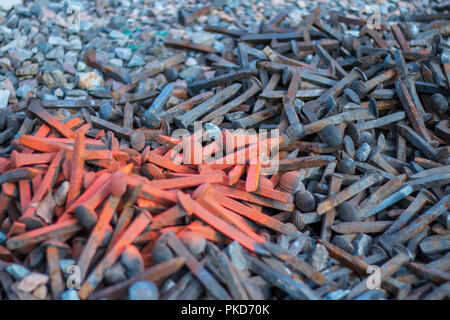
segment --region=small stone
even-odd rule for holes
[[[9,56],[14,58],[21,62],[22,62],[31,58],[33,54],[31,50],[29,50],[18,48],[11,48],[8,52]]]
[[[40,285],[32,293],[34,297],[40,300],[45,300],[47,296],[48,292],[48,289],[46,285]]]
[[[95,72],[89,72],[79,73],[77,74],[78,78],[78,87],[82,89],[87,89],[91,87],[98,86],[102,86],[104,82],[102,77],[99,73],[94,71]]]
[[[144,262],[140,252],[139,251],[134,245],[130,245],[126,247],[121,256],[121,261],[127,271],[127,276],[130,277],[136,276],[144,271]]]
[[[195,79],[199,74],[203,73],[203,68],[199,67],[201,66],[194,65],[194,66],[188,68],[179,73],[180,78],[181,78],[189,82]]]
[[[80,224],[84,227],[89,229],[90,228],[91,228],[96,224],[97,220],[97,216],[96,212],[89,208],[83,205],[80,205],[75,208],[75,216]]]
[[[88,95],[89,94],[85,91],[80,89],[76,89],[74,90],[69,90],[65,92],[66,97],[87,97]]]
[[[224,50],[225,46],[226,45],[222,42],[218,41],[216,41],[213,46],[213,48],[219,52],[222,52]]]
[[[49,52],[45,54],[45,59],[50,60],[63,60],[65,56],[65,55],[63,47],[59,46],[55,48],[50,50]]]
[[[34,291],[37,287],[41,285],[45,285],[48,281],[49,280],[49,276],[44,274],[35,272],[31,272],[22,279],[18,284],[18,289],[25,292],[30,292]]]
[[[109,64],[110,64],[114,67],[118,68],[122,68],[123,66],[123,60],[115,58],[109,60]]]
[[[124,266],[120,263],[116,263],[111,267],[105,270],[104,277],[105,275],[105,280],[109,285],[113,285],[122,281],[126,280],[126,270]]]
[[[316,208],[316,202],[314,196],[311,192],[307,191],[300,191],[295,194],[295,204],[296,206],[301,212],[306,213],[314,211]]]
[[[57,87],[56,81],[53,78],[50,74],[49,72],[44,72],[43,76],[42,77],[47,87],[51,89]]]
[[[186,231],[185,233],[184,231],[180,237],[180,241],[195,255],[198,255],[202,253],[205,249],[206,245],[206,241],[204,237],[198,233],[193,231]]]
[[[124,60],[128,61],[131,57],[132,53],[131,49],[127,48],[115,48],[114,51],[117,57],[123,60]]]
[[[191,57],[187,58],[187,59],[185,63],[186,66],[191,67],[198,64],[197,60]]]
[[[58,206],[62,206],[65,204],[67,195],[70,185],[69,181],[64,181],[60,186],[56,192],[54,196],[55,202]]]
[[[45,54],[49,52],[50,51],[52,47],[48,42],[44,41],[37,43],[36,48],[37,48],[39,52],[41,52]]]
[[[12,93],[8,90],[0,90],[0,109],[6,108],[8,106],[9,98],[11,94]]]
[[[327,267],[328,252],[326,248],[321,244],[316,244],[316,245],[308,257],[308,261],[313,267],[317,272],[321,271]]]
[[[64,39],[62,37],[54,36],[50,35],[48,39],[48,43],[51,45],[64,46],[68,45],[68,42]]]
[[[27,42],[27,38],[24,36],[20,37],[19,37],[11,41],[6,45],[0,48],[0,52],[5,52],[12,48],[23,48],[26,46]]]
[[[202,32],[204,31],[200,32],[196,32],[192,34],[192,42],[195,44],[200,44],[204,45],[211,46],[213,45],[215,41],[214,34],[207,32]]]
[[[43,77],[43,79],[46,84],[48,88],[53,89],[51,88],[63,87],[67,85],[67,82],[61,70],[57,69],[50,72],[44,72]]]
[[[22,0],[0,0],[0,9],[7,12],[11,10],[13,6],[17,5],[21,5],[22,4]]]
[[[112,30],[109,34],[110,38],[115,39],[123,39],[128,37],[127,35],[122,32],[116,30]]]
[[[73,50],[82,50],[83,46],[81,41],[80,38],[76,37],[78,38],[71,39],[68,44],[69,47]]]
[[[83,61],[78,61],[76,65],[76,69],[78,72],[82,72],[85,71],[87,66],[86,65]]]
[[[80,300],[80,297],[78,295],[77,290],[73,289],[69,289],[65,291],[61,294],[61,300]]]
[[[146,63],[146,61],[140,56],[136,54],[134,55],[133,55],[127,66],[128,67],[133,67],[144,66]]]
[[[159,293],[158,288],[153,282],[147,281],[139,281],[135,283],[129,288],[129,299],[132,300],[157,300],[159,296]]]
[[[16,263],[14,263],[6,268],[6,270],[14,279],[18,281],[22,279],[29,274],[30,274],[30,271],[26,268]]]
[[[29,64],[20,68],[16,70],[15,74],[18,76],[30,76],[35,75],[38,73],[39,65],[36,63],[32,64]]]

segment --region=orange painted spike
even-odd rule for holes
[[[67,150],[70,154],[73,150],[72,144],[75,142],[74,139],[48,138],[43,138],[27,135],[23,135],[18,139],[19,143],[26,147],[37,151],[50,153],[57,152],[61,150]],[[86,146],[90,145],[95,146],[104,146],[104,144],[99,141],[90,139],[86,141]],[[85,150],[90,152],[103,151],[105,150]]]
[[[5,195],[9,196],[10,197],[15,197],[17,194],[16,187],[15,183],[8,182],[1,184],[1,188]]]
[[[263,187],[271,189],[274,189],[273,184],[271,180],[264,176],[260,176],[260,186]]]
[[[162,155],[166,153],[169,149],[169,148],[165,146],[161,146],[155,149],[150,151],[150,153],[153,153],[158,155]]]
[[[171,148],[175,147],[177,145],[183,141],[180,139],[176,139],[168,136],[162,135],[158,135],[157,140],[158,142],[164,146]]]
[[[245,171],[245,165],[243,164],[238,164],[233,167],[233,168],[228,174],[228,185],[231,186],[238,182],[240,178],[241,178]]]
[[[167,210],[167,207],[161,204],[151,200],[144,198],[138,198],[136,201],[136,203],[138,207],[152,212],[153,213],[157,213],[162,212],[165,210]]]
[[[285,202],[288,203],[293,203],[294,198],[292,194],[273,189],[273,188],[268,187],[260,185],[257,189],[252,192],[255,193],[255,194],[272,199]],[[246,191],[246,182],[239,180],[235,185],[234,183],[233,188],[239,190]]]
[[[294,212],[294,204],[263,197],[259,195],[236,189],[232,188],[222,185],[217,184],[213,186],[216,190],[216,191],[221,193],[232,198],[246,201],[260,205],[281,210],[285,211]]]
[[[84,204],[97,193],[98,193],[101,188],[105,188],[106,185],[109,189],[109,183],[111,175],[110,173],[104,172],[98,176],[94,182],[75,200],[69,208],[65,210],[65,211],[57,221],[60,222],[71,218],[70,214],[79,204]]]
[[[145,175],[147,178],[151,178],[150,177],[154,180],[164,179],[165,177],[165,175],[159,167],[152,163],[144,163],[141,167],[141,168],[141,172],[145,172],[144,176]],[[142,171],[142,170],[146,170],[144,171]]]
[[[195,171],[183,165],[178,164],[174,162],[159,155],[153,153],[149,153],[147,160],[152,163],[153,163],[158,166],[175,172],[182,173],[192,173],[192,174],[196,173]]]
[[[78,126],[82,124],[84,121],[78,117],[68,120],[65,124],[65,126],[71,129],[73,129]]]
[[[10,164],[10,161],[8,159],[4,158],[0,158],[0,173],[2,174],[6,172],[7,171]],[[18,152],[14,150],[13,150],[13,152]]]
[[[205,239],[214,243],[223,243],[224,239],[222,235],[211,227],[207,225],[202,224],[201,222],[197,220],[198,221],[194,221],[185,227],[185,230],[188,230],[196,232],[203,236]]]
[[[178,204],[186,211],[187,215],[191,216],[194,210],[193,206],[192,208],[192,204],[189,200],[188,197],[190,197],[191,196],[187,195],[180,191],[177,191],[177,194]]]
[[[52,189],[54,183],[58,175],[61,164],[64,157],[64,152],[62,151],[56,154],[53,159],[49,166],[47,171],[44,176],[38,188],[34,194],[29,205],[23,214],[21,218],[27,218],[32,217],[36,209],[37,204],[39,203],[48,191]]]
[[[126,176],[127,184],[132,187],[137,187],[139,184],[144,183],[143,185],[141,194],[145,197],[158,202],[164,201],[168,201],[172,203],[177,203],[178,201],[175,193],[168,191],[159,189],[149,185],[145,178],[139,179],[135,179],[137,178],[130,176]]]
[[[200,174],[204,174],[213,173],[215,172],[209,165],[205,164],[200,164],[200,166],[199,164],[197,168],[199,173]]]
[[[19,195],[20,201],[21,211],[24,212],[28,206],[31,200],[31,189],[29,181],[25,180],[22,180],[18,182],[19,188]]]
[[[105,136],[105,132],[103,129],[99,131],[96,135],[94,139],[97,140],[103,139]]]
[[[183,177],[171,179],[162,179],[148,182],[147,184],[154,187],[161,189],[180,189],[192,187],[206,183],[223,183],[223,176],[217,173],[213,173],[211,174],[204,174],[194,175],[187,177]]]
[[[248,205],[242,203],[219,193],[215,193],[214,198],[220,205],[241,215],[259,224],[284,234],[289,234],[296,230],[294,230],[287,225],[272,217],[263,213],[259,210],[257,210],[254,206]]]
[[[70,187],[67,196],[66,205],[67,209],[71,204],[79,195],[81,191],[82,180],[84,171],[84,164],[85,142],[85,136],[83,132],[78,132],[76,135],[73,154],[72,156],[70,178]]]
[[[43,174],[39,174],[41,175],[38,175],[34,178],[31,180],[32,184],[32,188],[33,194],[36,193],[42,180],[42,178]]]
[[[129,161],[130,157],[127,152],[116,150],[118,151],[112,151],[112,157],[117,161],[125,162]]]
[[[203,206],[212,213],[231,225],[241,231],[254,240],[259,243],[264,242],[264,239],[255,232],[247,223],[243,217],[232,211],[227,209],[221,205],[210,196],[207,196],[203,198],[197,198],[196,201]]]
[[[75,130],[75,134],[81,133],[84,134],[91,129],[91,125],[90,124],[87,124],[83,125],[77,129]]]
[[[119,199],[112,196],[108,198],[103,207],[102,212],[97,216],[99,216],[98,220],[93,229],[90,235],[87,243],[84,247],[78,260],[77,263],[80,267],[81,279],[84,279],[90,265],[94,257],[95,252],[101,243],[102,236],[108,227],[118,205]]]
[[[186,216],[186,212],[181,206],[177,204],[177,205],[173,206],[165,211],[155,216],[150,226],[151,230],[156,230],[169,225],[174,224],[177,220]]]
[[[14,168],[18,168],[24,166],[34,165],[39,164],[47,164],[51,162],[51,161],[54,157],[56,153],[39,153],[37,154],[27,153],[24,151],[20,153],[15,150],[14,149],[11,153],[10,157],[11,165]]]
[[[278,142],[278,139],[265,139],[260,141],[245,148],[239,150],[231,154],[226,155],[222,158],[215,160],[205,162],[214,166],[212,168],[218,168],[222,169],[234,166],[236,164],[244,164],[252,158],[259,155],[262,150],[259,149],[269,146],[274,143]]]
[[[253,192],[257,190],[259,185],[260,176],[261,168],[261,162],[258,158],[255,162],[257,163],[249,163],[247,167],[248,169],[247,171],[246,186],[245,188],[247,192]]]
[[[281,173],[277,172],[271,176],[270,181],[272,182],[273,188],[276,188],[279,182],[281,177]]]
[[[194,211],[194,215],[228,237],[240,243],[244,247],[254,252],[259,252],[261,248],[257,241],[256,241],[238,229],[232,226],[221,219],[214,215],[198,203],[188,196],[186,201],[190,201]]]

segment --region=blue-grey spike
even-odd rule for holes
[[[375,206],[369,211],[365,214],[363,218],[367,218],[381,211],[394,204],[403,199],[412,193],[414,190],[410,185],[406,185]]]

